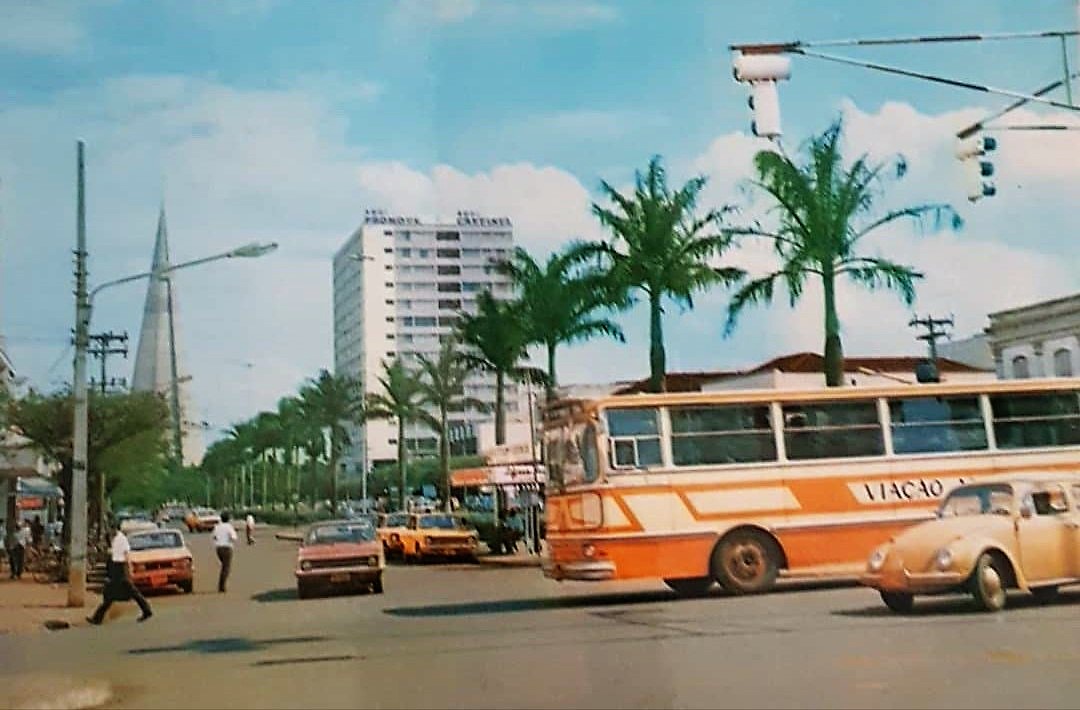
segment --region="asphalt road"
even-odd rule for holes
[[[913,616],[896,616],[884,609],[873,591],[855,587],[805,588],[751,597],[719,595],[683,601],[655,583],[559,584],[543,579],[538,570],[454,565],[394,566],[386,573],[386,593],[299,601],[290,577],[296,544],[263,537],[255,547],[238,547],[229,592],[216,594],[216,564],[206,534],[188,537],[196,553],[196,594],[152,597],[155,618],[138,625],[133,603],[103,626],[21,637],[0,637],[0,689],[14,677],[49,674],[108,680],[116,690],[115,707],[215,708],[220,707],[650,707],[982,707],[1080,707],[1080,591],[1064,592],[1060,600],[1044,607],[1018,596],[1004,614],[976,613],[965,598],[943,598],[920,602]]]

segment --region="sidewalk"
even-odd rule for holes
[[[64,628],[64,624],[71,626],[87,626],[85,619],[100,602],[100,596],[89,591],[86,596],[86,606],[82,608],[67,608],[67,586],[62,584],[41,584],[25,576],[20,580],[0,579],[0,634],[16,634],[47,630],[46,622],[56,622],[57,628]]]
[[[541,565],[541,557],[522,551],[512,554],[506,555],[482,554],[477,556],[477,562],[484,565],[508,567],[534,567],[539,568]]]

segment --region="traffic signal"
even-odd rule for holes
[[[997,149],[997,140],[993,137],[976,135],[959,139],[957,144],[956,155],[963,165],[968,199],[973,203],[984,197],[990,197],[996,195],[996,185],[988,179],[994,175],[994,165],[990,161],[979,159]]]
[[[791,74],[789,58],[780,54],[768,53],[756,53],[750,54],[738,53],[733,62],[733,74],[737,82],[750,84],[751,95],[748,102],[753,114],[751,129],[755,135],[772,139],[782,135],[777,81],[789,79]]]

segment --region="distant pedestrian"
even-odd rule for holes
[[[32,537],[28,524],[24,521],[18,524],[11,538],[9,546],[9,555],[11,570],[11,579],[20,579],[23,574],[27,547],[30,545]]]
[[[41,521],[40,515],[35,515],[30,525],[31,543],[35,548],[41,548],[44,540],[45,527]]]
[[[136,620],[141,622],[150,618],[153,613],[148,602],[130,580],[128,559],[130,552],[129,540],[120,529],[118,523],[113,523],[115,532],[111,545],[110,559],[107,566],[107,577],[102,602],[91,617],[87,617],[87,621],[95,625],[100,625],[103,621],[106,613],[114,602],[134,600],[143,614]]]
[[[246,541],[249,546],[255,544],[254,534],[255,526],[255,520],[252,514],[249,512],[245,519],[245,523]]]
[[[226,511],[221,513],[221,521],[213,528],[212,535],[216,553],[221,565],[218,584],[218,592],[223,594],[226,590],[226,583],[230,572],[233,552],[233,546],[238,537],[237,532],[230,522],[230,514]]]

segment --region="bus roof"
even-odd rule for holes
[[[839,401],[911,396],[915,397],[981,394],[1071,391],[1080,390],[1080,378],[1047,378],[956,383],[927,383],[803,389],[741,389],[664,393],[642,393],[622,395],[607,395],[594,398],[559,400],[547,406],[544,413],[544,422],[550,424],[573,419],[598,410],[615,407],[644,407],[719,404],[745,404],[779,402]]]

